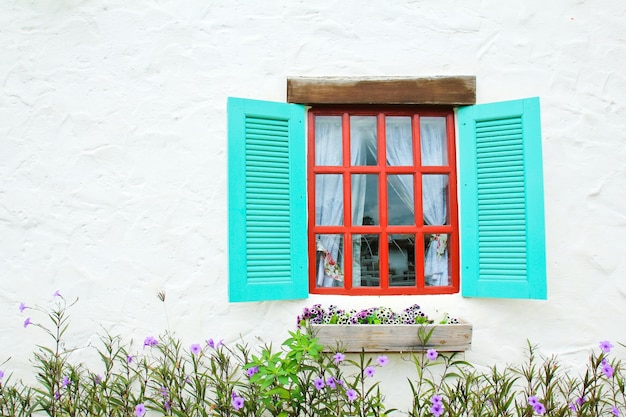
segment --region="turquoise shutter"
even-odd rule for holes
[[[462,292],[465,297],[527,298],[546,299],[546,284],[545,237],[540,117],[538,97],[520,100],[465,107],[460,108],[458,113],[459,127],[461,219],[461,250]]]
[[[229,301],[251,301],[304,298],[308,297],[307,259],[305,157],[305,146],[304,107],[300,105],[268,102],[235,98],[228,98],[228,177],[229,233]]]

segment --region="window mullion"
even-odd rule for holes
[[[350,143],[351,145],[350,130],[350,117],[349,113],[342,113],[342,127],[343,165],[344,169],[343,178],[344,208],[344,222],[345,230],[343,234],[344,246],[344,289],[349,291],[352,287],[352,235],[351,231],[352,223],[352,204],[351,181],[351,175],[350,170],[351,160]]]

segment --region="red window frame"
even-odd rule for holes
[[[310,293],[323,294],[366,295],[434,294],[450,294],[459,292],[459,239],[454,114],[452,108],[427,108],[420,106],[316,106],[308,110],[307,190],[308,194],[309,283]],[[316,234],[343,234],[344,242],[350,242],[353,234],[379,234],[381,243],[386,241],[388,234],[410,233],[416,235],[416,256],[424,253],[423,235],[433,233],[448,234],[448,254],[450,261],[451,284],[447,286],[425,286],[423,262],[416,262],[415,269],[416,281],[415,286],[389,286],[388,255],[387,245],[379,245],[380,287],[352,287],[352,245],[344,243],[344,287],[316,287]],[[319,226],[315,224],[315,174],[343,174],[344,226]],[[379,218],[379,225],[351,226],[350,174],[378,174]],[[414,174],[416,224],[408,226],[387,225],[387,174]],[[445,174],[449,176],[449,224],[437,226],[423,225],[421,178],[422,174]],[[350,166],[350,119],[352,115],[377,117],[378,145],[377,166]],[[410,116],[412,120],[414,166],[386,166],[385,116]],[[315,118],[319,116],[342,116],[342,166],[315,166]],[[419,118],[431,116],[446,117],[448,166],[421,166]]]

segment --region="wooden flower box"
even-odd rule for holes
[[[339,345],[342,351],[349,352],[400,352],[422,351],[432,349],[443,352],[457,352],[469,350],[471,346],[472,332],[472,325],[462,321],[457,324],[402,325],[386,324],[339,325],[335,324],[316,324],[311,326],[313,332],[327,351],[335,351]],[[420,339],[419,334],[428,334],[432,329],[432,333],[425,345]]]

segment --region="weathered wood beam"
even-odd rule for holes
[[[287,77],[287,102],[306,104],[416,104],[439,105],[463,105],[476,104],[476,76],[437,76],[433,77]]]

